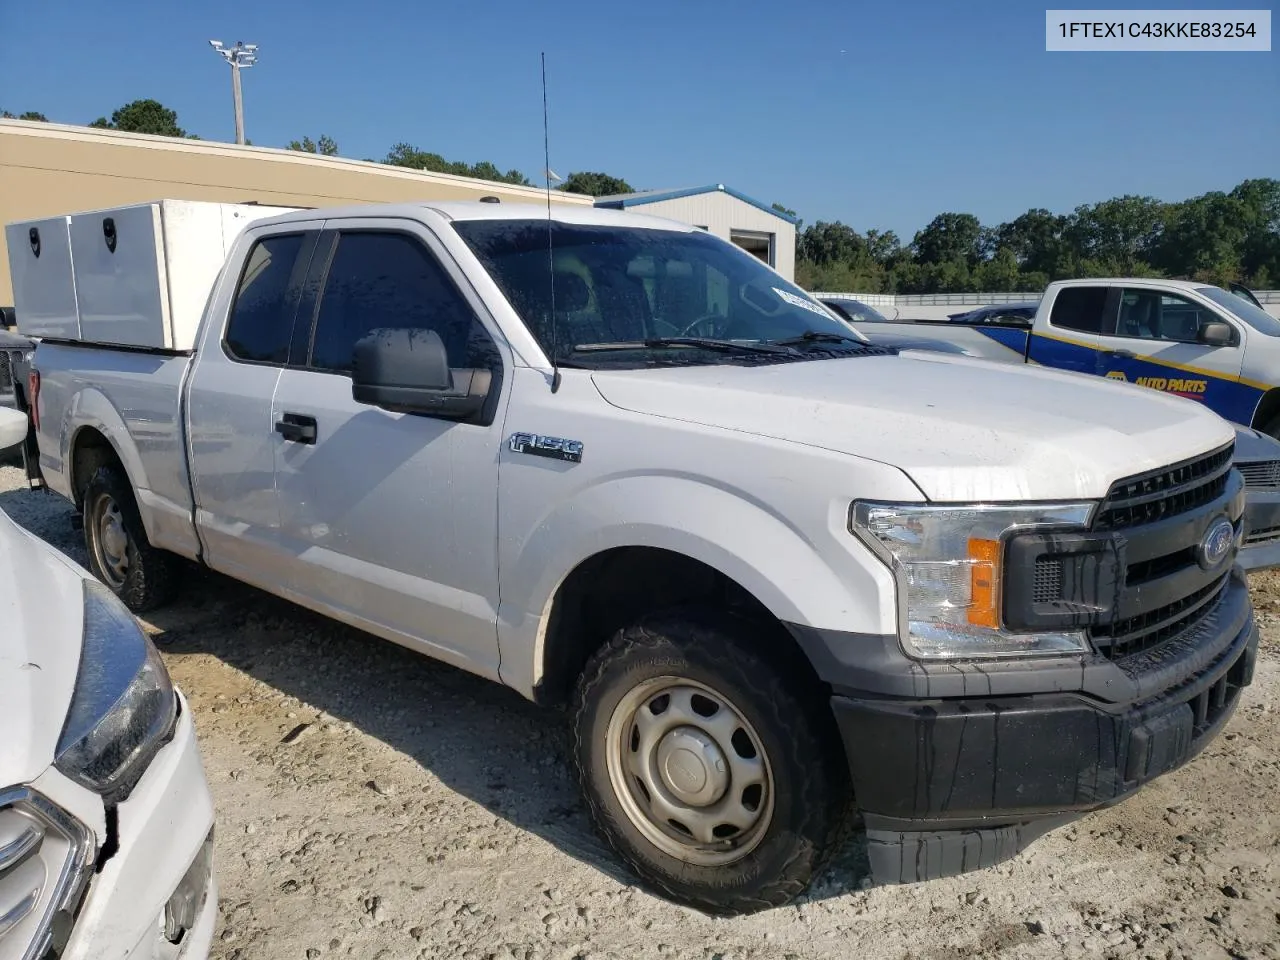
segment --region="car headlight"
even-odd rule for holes
[[[1017,530],[1050,528],[1079,529],[1088,525],[1093,503],[1011,506],[901,504],[856,502],[851,511],[850,526],[894,571],[898,588],[902,639],[907,653],[921,659],[954,659],[1069,654],[1090,649],[1082,631],[1015,633],[1003,630],[1001,612],[1005,546],[1008,536]]]
[[[176,720],[176,697],[169,675],[156,650],[127,609],[106,587],[96,581],[84,580],[83,640],[80,663],[71,705],[57,748],[55,767],[65,775],[99,793],[110,802],[119,802],[126,798],[161,745],[171,736]]]

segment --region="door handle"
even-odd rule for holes
[[[1118,359],[1135,359],[1135,354],[1131,351],[1123,349],[1117,349],[1115,350],[1104,350],[1103,352],[1105,356],[1112,357]]]
[[[284,413],[280,421],[276,421],[274,429],[287,441],[309,444],[315,444],[317,437],[317,422],[315,417],[289,413]]]

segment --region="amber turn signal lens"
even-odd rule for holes
[[[995,629],[999,628],[998,588],[1001,557],[1001,542],[994,540],[971,538],[967,541],[971,572],[970,603],[967,614],[968,622],[973,625]]]

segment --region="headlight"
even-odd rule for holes
[[[1016,530],[1035,528],[1084,528],[1090,519],[1093,503],[1007,507],[926,505],[859,502],[853,505],[850,528],[893,568],[897,582],[904,644],[908,653],[922,659],[953,659],[1078,653],[1089,649],[1083,632],[1010,633],[1001,628],[1002,578],[1006,537]]]
[[[71,706],[58,744],[55,765],[62,773],[117,803],[126,798],[163,742],[171,735],[176,719],[176,698],[168,673],[154,647],[127,609],[108,589],[96,581],[84,582],[84,625],[80,664]]]

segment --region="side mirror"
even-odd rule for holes
[[[483,408],[491,387],[491,374],[488,370],[450,369],[444,343],[434,330],[398,329],[377,329],[355,343],[353,354],[352,395],[354,400],[396,412],[421,413],[452,420],[466,420],[478,415]]]
[[[1220,321],[1211,321],[1201,326],[1198,333],[1197,341],[1202,344],[1212,346],[1227,346],[1232,344],[1234,340],[1234,331],[1230,324]]]
[[[26,440],[28,431],[28,418],[25,413],[11,408],[0,407],[0,451],[4,451],[21,444]]]

